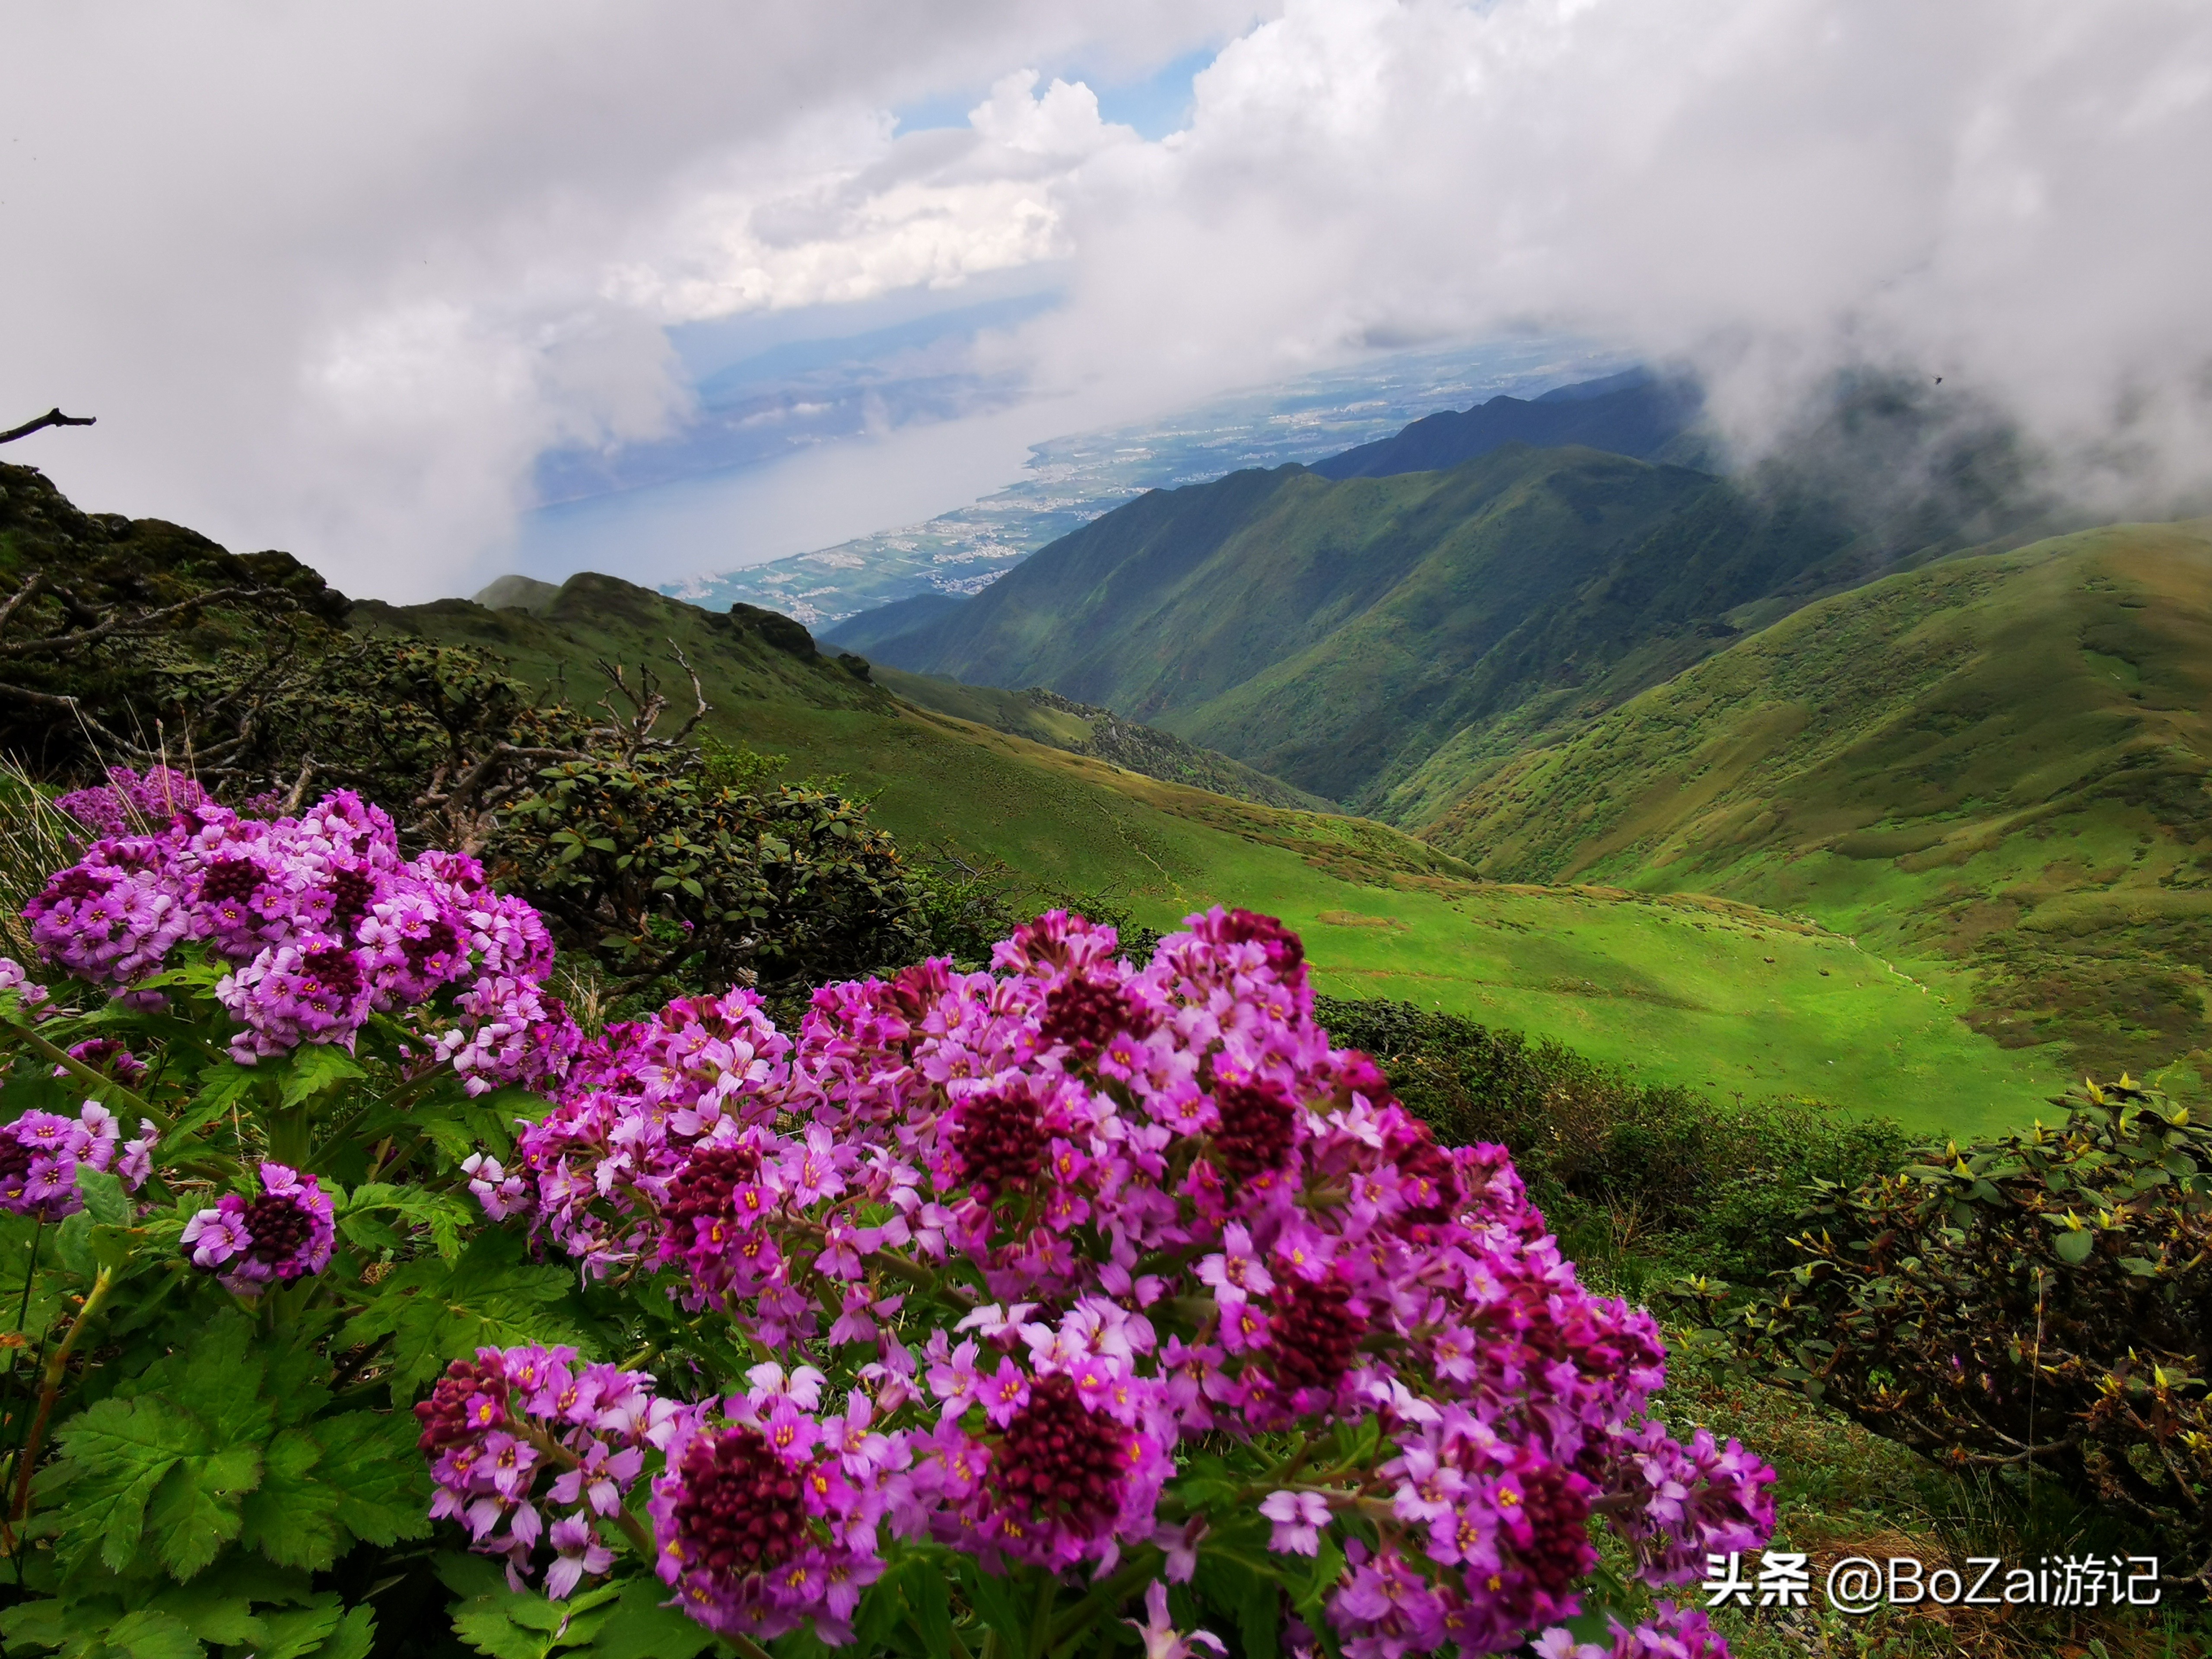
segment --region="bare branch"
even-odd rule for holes
[[[671,636],[668,641],[673,657],[683,668],[690,680],[696,703],[695,710],[672,738],[665,740],[672,745],[681,744],[709,710],[698,675],[681,647]]]
[[[285,598],[258,588],[230,587],[213,590],[155,611],[126,617],[110,611],[97,623],[74,633],[13,643],[0,641],[0,656],[21,657],[66,651],[89,645],[118,633],[130,635],[143,631],[171,617],[227,599],[251,595],[276,599]]]
[[[88,426],[96,423],[96,417],[73,417],[66,416],[57,407],[32,421],[0,434],[0,443],[13,441],[49,427]]]
[[[0,696],[12,696],[33,704],[68,710],[89,734],[144,763],[158,760],[158,753],[113,732],[84,709],[77,697],[46,692],[0,682]]]
[[[308,786],[316,771],[316,763],[312,756],[303,757],[300,771],[295,782],[288,793],[282,810],[284,815],[296,814],[304,804]]]
[[[3,632],[18,609],[44,588],[46,580],[46,571],[40,569],[33,571],[25,580],[21,586],[0,606],[0,632]]]

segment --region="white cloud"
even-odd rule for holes
[[[1200,78],[1191,131],[1147,153],[1102,157],[1064,221],[1079,251],[1070,305],[1032,331],[1057,382],[1113,379],[1139,344],[1177,385],[1250,379],[1380,336],[1400,338],[1539,322],[1696,362],[1717,378],[1722,407],[1747,442],[1778,422],[1808,386],[1845,362],[1945,375],[2019,414],[2040,437],[2079,461],[2118,441],[2141,469],[2130,481],[2106,477],[2113,503],[2212,480],[2205,417],[2212,327],[2198,281],[2212,247],[2212,13],[2179,0],[2124,0],[2089,9],[2047,0],[1507,0],[1477,7],[1428,0],[1295,0],[1285,15],[1232,43]]]
[[[1940,374],[2017,412],[2114,503],[2206,480],[2212,319],[2198,293],[2212,243],[2212,13],[2187,0],[1294,0],[1279,9],[1221,0],[854,0],[788,9],[583,0],[271,10],[241,0],[30,9],[0,59],[1,392],[27,415],[55,402],[99,414],[100,427],[10,446],[94,507],[171,516],[241,545],[289,544],[349,588],[411,598],[438,591],[526,504],[532,460],[549,446],[629,443],[665,433],[689,407],[660,326],[739,311],[830,306],[1057,261],[1068,303],[987,349],[1031,371],[1037,395],[1128,414],[1389,343],[1535,323],[1702,364],[1748,441],[1841,362]],[[1189,128],[1155,143],[1102,119],[1082,64],[1139,69],[1210,40],[1228,43],[1197,80]],[[964,128],[898,135],[887,111],[961,87],[988,87]]]
[[[270,9],[252,0],[123,0],[97,8],[34,8],[12,17],[0,65],[0,396],[30,414],[56,403],[99,416],[100,426],[10,445],[4,459],[44,466],[84,505],[187,521],[236,546],[289,545],[350,590],[415,599],[437,592],[527,504],[530,462],[547,445],[652,437],[684,403],[652,307],[618,279],[641,256],[677,259],[701,203],[738,178],[758,200],[806,207],[827,170],[902,155],[881,112],[934,92],[1088,49],[1109,33],[1144,58],[1164,58],[1249,20],[1251,6],[1219,0],[848,0],[809,7],[733,6],[686,0],[515,0]],[[832,208],[826,234],[769,230],[770,295],[857,294],[1030,258],[1056,234],[1049,206],[1015,179],[924,174]]]

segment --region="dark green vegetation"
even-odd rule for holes
[[[1431,778],[1473,778],[1426,834],[1509,880],[1607,880],[1643,890],[1697,890],[1814,916],[1887,954],[1950,961],[1972,972],[1972,1022],[2009,1046],[2059,1042],[2077,1068],[2107,1073],[2198,1056],[2211,1040],[2204,971],[2212,945],[2212,536],[2198,524],[2108,527],[1996,555],[1952,559],[1812,606],[1612,712],[1570,740],[1481,768],[1460,753],[1437,757]]]
[[[2203,1314],[2212,1287],[2212,1133],[2166,1099],[2129,1086],[2087,1085],[2062,1122],[1966,1147],[1923,1148],[1905,1168],[1823,1193],[1805,1217],[1796,1242],[1797,1271],[1729,1310],[1723,1323],[1738,1352],[1760,1374],[1836,1407],[1880,1433],[1953,1467],[2046,1474],[2070,1496],[2166,1534],[2170,1577],[2212,1582],[2212,1408],[2203,1395],[2212,1351]],[[1725,1303],[1726,1285],[1694,1286],[1709,1317]]]

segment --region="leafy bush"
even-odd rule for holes
[[[1337,1038],[1373,1053],[1403,1102],[1449,1143],[1495,1141],[1507,1147],[1533,1196],[1565,1231],[1604,1236],[1616,1250],[1693,1255],[1731,1277],[1755,1279],[1794,1260],[1785,1242],[1818,1182],[1849,1182],[1899,1166],[1910,1142],[1896,1124],[1775,1103],[1720,1105],[1686,1088],[1638,1083],[1565,1047],[1399,1001],[1316,1000],[1317,1015]]]
[[[461,1160],[547,1103],[519,1085],[556,1076],[577,1036],[543,991],[551,942],[530,908],[490,892],[471,860],[449,854],[403,860],[388,817],[341,793],[302,818],[264,824],[203,803],[157,834],[101,839],[28,905],[31,936],[60,977],[42,987],[9,960],[0,975],[0,1291],[15,1328],[0,1347],[2,1527],[17,1599],[0,1617],[9,1652],[58,1648],[69,1656],[197,1656],[204,1645],[329,1659],[362,1659],[374,1640],[373,1610],[340,1591],[350,1564],[427,1535],[429,1486],[411,1452],[418,1427],[403,1409],[449,1356],[478,1341],[601,1340],[566,1273],[530,1264],[517,1238],[484,1229],[459,1186]]]
[[[702,782],[680,757],[642,755],[630,761],[566,761],[541,773],[534,793],[509,811],[493,850],[497,866],[573,939],[592,950],[620,980],[635,986],[678,977],[702,983],[817,981],[879,964],[908,960],[918,953],[905,866],[890,838],[869,824],[861,808],[843,798],[802,786],[781,785],[755,793]]]
[[[1688,1290],[1755,1373],[1842,1410],[1870,1429],[1955,1468],[2007,1471],[2054,1480],[2076,1499],[2164,1532],[2200,1585],[2212,1583],[2212,1133],[2169,1103],[2126,1080],[2070,1097],[2065,1122],[1969,1144],[1923,1148],[1900,1173],[1831,1188],[1799,1219],[1794,1270],[1730,1308],[1727,1286],[1697,1281]]]

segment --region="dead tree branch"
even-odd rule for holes
[[[58,407],[31,421],[0,434],[0,443],[9,442],[27,436],[48,427],[88,426],[96,423],[96,417],[74,417],[64,415]]]

